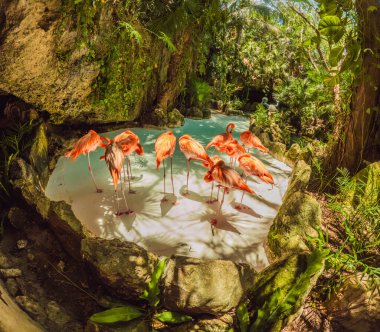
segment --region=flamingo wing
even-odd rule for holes
[[[69,158],[70,156],[74,161],[81,153],[86,154],[91,151],[94,151],[102,142],[100,136],[94,131],[90,131],[90,132],[80,138],[75,144],[72,150],[71,150],[65,154],[65,157]]]
[[[254,193],[254,191],[245,183],[241,177],[236,171],[231,168],[226,166],[221,166],[223,167],[215,167],[212,173],[213,178],[217,181],[223,186],[229,188],[233,188],[245,191],[249,193]]]
[[[162,160],[173,155],[175,148],[175,143],[176,139],[174,135],[166,133],[160,135],[157,139],[155,143],[156,159],[157,169],[158,169]]]
[[[208,162],[210,161],[210,159],[204,148],[199,142],[195,140],[190,138],[190,139],[185,138],[181,140],[179,140],[179,146],[181,150],[185,155],[187,159],[195,159]]]

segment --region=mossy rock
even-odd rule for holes
[[[81,248],[83,259],[93,266],[102,282],[116,295],[126,299],[135,299],[139,298],[147,287],[154,269],[158,261],[158,257],[134,243],[125,241],[121,241],[117,239],[110,240],[98,238],[87,238],[82,241],[82,248]]]
[[[192,107],[188,109],[187,108],[186,117],[193,119],[198,120],[204,119],[203,118],[203,113],[201,109],[197,107]]]
[[[210,109],[204,109],[202,110],[203,116],[204,119],[208,119],[211,118],[211,113]]]
[[[285,201],[292,195],[296,192],[299,191],[304,191],[307,187],[309,183],[311,175],[311,167],[302,160],[299,160],[295,165],[292,172],[288,185],[286,192],[283,198],[283,201]]]
[[[365,201],[367,205],[368,204],[380,204],[380,162],[376,162],[369,165],[363,169],[354,176],[352,180],[353,185],[351,189],[345,194],[344,201],[351,204],[355,208],[361,201]]]
[[[271,143],[267,143],[267,148],[269,148],[271,154],[277,159],[283,161],[285,160],[286,146],[285,144],[278,142],[269,142]],[[265,145],[264,141],[263,144]]]
[[[301,313],[304,302],[324,269],[324,263],[327,252],[321,251],[316,251],[309,255],[305,253],[299,254],[293,254],[271,265],[258,274],[252,291],[249,296],[250,300],[252,304],[250,309],[251,315],[251,324],[250,331],[254,332],[265,331],[279,331],[297,317]]]
[[[303,151],[299,145],[300,144],[295,143],[293,144],[292,144],[288,151],[285,153],[285,157],[292,162],[296,162],[298,160],[302,158]]]
[[[159,127],[165,127],[167,124],[167,113],[161,108],[156,108],[151,114],[150,122],[154,125],[158,126]]]
[[[243,116],[244,114],[244,112],[240,110],[228,109],[227,108],[226,114],[228,115]]]
[[[223,315],[216,318],[203,318],[169,328],[167,331],[172,332],[194,332],[198,331],[207,332],[226,332],[230,331],[233,324],[233,319],[228,313]]]
[[[318,230],[321,225],[321,209],[319,203],[312,197],[299,191],[287,197],[274,220],[269,232],[268,237],[269,254],[270,258],[278,258],[290,253],[301,252],[306,251],[310,249],[314,249],[308,240],[308,237],[318,237]]]
[[[183,126],[184,122],[184,117],[180,112],[178,109],[174,108],[172,111],[168,112],[167,117],[167,126],[172,128],[174,127],[178,127]]]
[[[163,301],[166,308],[175,311],[190,313],[201,313],[218,314],[228,312],[237,306],[241,300],[245,298],[248,290],[252,287],[254,280],[255,272],[251,267],[246,264],[240,264],[225,260],[203,260],[195,258],[177,256],[170,260],[167,265],[167,270],[164,279]]]

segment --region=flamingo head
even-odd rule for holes
[[[174,136],[173,132],[171,131],[167,131],[166,134],[169,135]]]
[[[238,161],[239,161],[243,158],[247,157],[251,157],[252,156],[248,153],[246,153],[242,154],[240,157],[239,155]]]
[[[90,131],[89,129],[89,133],[92,135],[98,135],[97,132],[91,129]]]
[[[181,136],[179,140],[186,139],[191,139],[191,136],[187,134],[186,134],[182,136]]]
[[[235,126],[235,124],[233,123],[229,123],[226,128],[226,132],[231,134],[234,130]]]
[[[215,179],[213,179],[211,171],[207,171],[204,176],[204,181],[207,182],[211,182]]]

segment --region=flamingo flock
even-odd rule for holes
[[[256,176],[264,182],[273,186],[275,183],[273,177],[260,160],[250,154],[248,149],[256,149],[266,154],[269,150],[262,143],[258,137],[248,130],[240,134],[240,142],[232,137],[236,125],[230,122],[226,128],[226,132],[216,136],[204,147],[197,140],[186,134],[178,139],[179,147],[186,158],[187,164],[186,191],[182,194],[186,197],[189,193],[190,161],[199,161],[207,170],[204,176],[204,182],[211,182],[211,192],[210,199],[205,202],[210,205],[219,200],[219,190],[223,191],[222,197],[216,217],[209,221],[214,227],[220,219],[225,196],[231,190],[242,190],[241,204],[235,206],[236,210],[246,208],[242,203],[245,193],[255,195],[254,190],[247,185],[248,176]],[[142,155],[144,150],[137,135],[128,129],[112,139],[101,136],[91,129],[87,134],[79,139],[65,156],[74,160],[81,154],[88,155],[88,167],[97,193],[101,193],[102,189],[97,186],[90,162],[90,152],[94,151],[99,147],[104,149],[104,154],[100,159],[105,161],[111,175],[114,186],[117,208],[115,214],[117,216],[134,213],[129,207],[124,191],[121,173],[124,169],[124,182],[128,182],[129,194],[136,193],[131,189],[132,169],[129,157],[133,153]],[[162,163],[164,169],[163,176],[164,195],[161,201],[167,201],[166,193],[166,170],[165,159],[170,158],[170,175],[173,195],[175,195],[173,176],[173,155],[175,151],[177,139],[171,130],[159,135],[155,142],[156,163],[157,171]],[[211,156],[205,151],[213,147],[231,158],[228,166],[218,155]],[[126,210],[120,210],[118,194],[119,183]],[[213,199],[214,182],[218,188],[217,199]],[[236,170],[236,163],[243,171],[240,175]]]

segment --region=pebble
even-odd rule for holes
[[[4,278],[6,279],[11,278],[20,277],[22,275],[22,271],[20,269],[14,268],[10,268],[8,269],[0,269],[0,275]]]
[[[17,243],[17,248],[20,250],[26,248],[26,247],[28,243],[28,241],[23,239],[22,240],[18,240]]]

